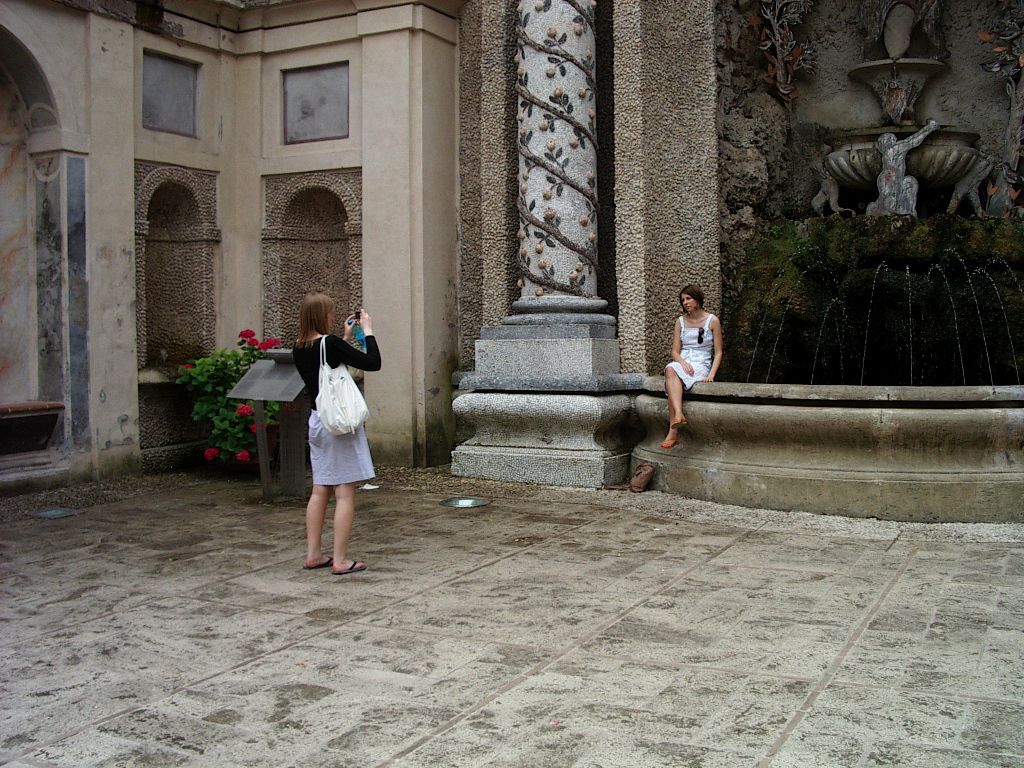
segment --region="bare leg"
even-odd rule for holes
[[[306,566],[311,567],[319,563],[322,559],[322,531],[329,495],[329,486],[314,485],[306,510],[306,523],[307,543]]]
[[[669,421],[670,427],[679,425],[686,422],[683,409],[683,403],[684,387],[682,381],[671,367],[666,373],[665,380],[665,387],[669,403]]]
[[[661,446],[665,448],[671,448],[676,444],[678,437],[678,426],[686,423],[683,411],[683,383],[672,368],[667,368],[665,375],[665,389],[668,397],[669,427],[666,437]]]
[[[346,558],[348,542],[351,534],[355,511],[355,499],[356,483],[335,485],[335,496],[336,504],[334,520],[334,537],[333,552],[334,570],[342,570],[348,568],[350,563]]]

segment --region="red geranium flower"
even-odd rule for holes
[[[236,412],[238,416],[250,416],[254,414],[254,410],[252,406],[247,404],[242,404],[237,407]]]
[[[256,335],[254,331],[250,329],[244,329],[239,334],[239,338],[250,339],[255,337]]]
[[[235,454],[235,458],[240,462],[249,462],[251,459],[251,453],[247,450],[244,449]]]
[[[247,340],[247,344],[250,346],[259,346],[259,342],[254,336],[252,337],[248,337]]]
[[[212,461],[220,455],[220,449],[216,447],[208,447],[204,452],[204,457],[207,462]]]
[[[188,363],[186,363],[181,366],[185,370],[189,370],[194,368],[193,364]]]
[[[257,425],[255,422],[250,425],[250,431],[255,434],[257,430]]]

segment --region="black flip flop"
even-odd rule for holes
[[[340,571],[332,569],[332,574],[336,576],[346,575],[348,574],[366,570],[367,566],[365,562],[354,560],[351,567]]]
[[[326,561],[312,566],[303,565],[303,569],[307,570],[311,570],[323,568],[333,565],[333,558],[328,557]]]

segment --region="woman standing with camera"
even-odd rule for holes
[[[363,426],[348,434],[333,435],[323,425],[315,408],[318,392],[321,344],[326,346],[326,362],[332,369],[344,364],[367,371],[380,371],[381,359],[372,328],[372,317],[363,309],[346,318],[343,337],[329,334],[335,323],[335,303],[323,293],[309,292],[300,306],[298,338],[293,349],[294,362],[313,403],[308,424],[313,487],[306,511],[307,550],[304,569],[313,569],[331,566],[333,575],[343,575],[365,570],[368,565],[363,561],[348,559],[347,550],[355,512],[355,494],[357,484],[373,478],[375,474]],[[333,553],[329,555],[322,553],[322,528],[332,488],[335,500]],[[356,325],[360,326],[365,336],[366,352],[359,350],[349,343],[354,337]]]

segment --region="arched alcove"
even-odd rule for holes
[[[190,417],[191,404],[188,395],[173,382],[179,364],[214,350],[216,339],[215,259],[221,235],[216,225],[216,179],[215,175],[177,166],[160,166],[142,162],[136,164],[136,296],[137,364],[140,369],[139,398],[139,425],[143,467],[161,470],[193,459],[204,432]]]
[[[0,25],[0,71],[4,71],[16,87],[25,106],[26,125],[32,130],[56,127],[59,123],[55,101],[50,85],[35,59],[26,47],[8,30]]]
[[[140,359],[146,367],[181,363],[191,358],[202,355],[213,346],[212,245],[197,237],[200,223],[198,205],[192,192],[177,182],[166,182],[155,191],[150,201],[147,214],[148,226],[145,247],[145,348],[140,350]]]
[[[344,178],[304,179],[300,176],[268,179],[266,226],[263,241],[264,316],[264,335],[282,337],[286,342],[295,338],[298,328],[298,306],[305,293],[311,290],[323,291],[336,300],[339,316],[344,316],[361,301],[361,264],[358,208],[354,213],[350,207],[357,187]]]
[[[139,368],[175,369],[178,364],[211,351],[215,347],[216,323],[214,263],[220,233],[215,226],[215,179],[212,175],[178,167],[138,164],[136,171],[136,267],[137,284],[136,311]]]
[[[30,240],[32,227],[32,218],[29,204],[31,171],[26,145],[28,131],[27,114],[16,87],[4,71],[0,68],[0,402],[17,402],[35,399],[32,370],[24,354],[27,340],[35,339],[35,309],[32,305]]]

